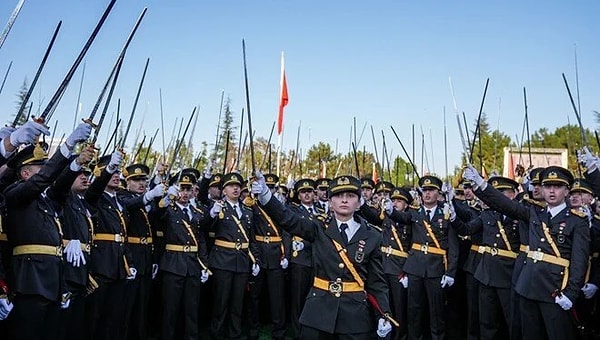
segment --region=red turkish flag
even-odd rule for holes
[[[289,100],[287,86],[284,63],[284,56],[282,51],[281,64],[281,81],[280,86],[281,90],[280,95],[279,109],[277,119],[277,131],[278,135],[281,135],[283,131],[283,123],[284,107],[287,105]]]

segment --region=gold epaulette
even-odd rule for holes
[[[320,221],[325,223],[329,221],[330,217],[328,214],[324,214],[325,213],[321,214],[316,214],[315,217],[317,219]]]
[[[373,224],[367,223],[368,226],[371,227],[379,232],[382,232],[383,230],[383,228]]]
[[[535,205],[541,208],[545,208],[546,207],[546,203],[542,201],[537,201],[533,199],[526,197],[524,197],[523,200],[528,203],[531,204]]]
[[[409,208],[416,210],[420,209],[420,205],[413,205],[415,204],[411,205],[410,204]]]
[[[581,218],[587,218],[586,214],[583,212],[577,209],[570,209],[570,210],[572,214],[580,217]]]

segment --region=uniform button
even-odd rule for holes
[[[394,239],[392,236],[391,238],[392,242]]]
[[[545,238],[541,238],[540,240],[541,242],[545,242]]]
[[[430,236],[429,232],[428,234],[427,232],[426,236]]]
[[[497,243],[494,243],[494,247],[497,247]]]
[[[537,251],[541,251],[541,248],[537,248]]]
[[[266,236],[270,236],[270,232],[265,233],[268,235]]]
[[[494,235],[498,238],[502,235],[499,234]]]
[[[342,269],[345,267],[344,263],[339,263],[338,266],[341,270]]]

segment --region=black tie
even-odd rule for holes
[[[312,216],[313,214],[313,209],[314,208],[310,207],[309,206],[308,211]]]
[[[182,210],[185,216],[186,221],[190,222],[189,211],[187,207],[185,208],[182,209]]]
[[[115,194],[114,196],[110,196],[111,198],[111,200],[114,205],[115,209],[119,210],[120,211],[121,211],[121,207],[117,200],[117,198]]]
[[[343,240],[345,245],[347,245],[348,241],[348,237],[346,231],[348,229],[348,225],[345,223],[343,223],[339,225],[341,236]]]
[[[427,218],[430,219],[431,219],[431,210],[426,210]]]

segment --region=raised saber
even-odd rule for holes
[[[144,69],[143,73],[137,92],[132,109],[132,110],[129,121],[122,140],[121,148],[124,148],[128,134],[130,130],[131,125],[139,99],[144,82],[147,71],[149,64],[150,58],[147,58]]]
[[[576,106],[571,92],[565,75],[566,74],[562,73],[562,77],[566,88],[568,93],[571,104],[579,125],[582,142],[586,147],[588,144],[587,137],[585,133],[585,130],[582,124],[581,118]]]
[[[12,13],[1,35],[0,36],[0,49],[3,45],[6,39],[23,5],[25,0],[20,0],[17,4]]]
[[[253,130],[251,117],[250,100],[249,90],[247,69],[245,40],[243,38],[242,41],[243,62],[244,74],[244,79],[245,89],[246,103],[247,119],[248,123],[249,139],[250,150],[251,158],[252,176],[254,176],[256,172],[256,168],[254,148],[253,141]]]

